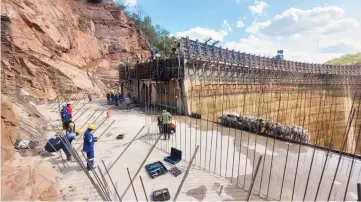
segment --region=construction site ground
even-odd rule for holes
[[[151,121],[141,109],[135,108],[131,110],[125,110],[123,105],[118,108],[106,104],[106,100],[100,99],[90,103],[84,100],[76,103],[73,107],[73,121],[75,121],[76,127],[85,130],[88,123],[94,123],[98,128],[93,135],[99,138],[95,144],[95,165],[99,166],[96,170],[99,176],[99,167],[104,174],[105,171],[102,160],[110,171],[110,175],[116,185],[119,194],[123,201],[146,200],[139,177],[142,177],[148,199],[152,200],[151,195],[153,191],[164,188],[168,188],[170,192],[172,200],[179,186],[187,168],[189,162],[183,161],[179,164],[182,174],[176,177],[173,176],[169,173],[153,179],[147,174],[144,165],[158,161],[162,161],[167,156],[171,146],[170,142],[177,140],[172,135],[170,141],[166,141],[161,138],[153,151],[142,167],[140,167],[159,134],[152,127]],[[246,190],[232,184],[224,178],[220,177],[213,173],[206,171],[198,166],[192,166],[179,195],[178,200],[185,201],[200,201],[245,200],[248,192]],[[52,158],[48,157],[49,162],[53,163],[53,159],[62,167],[61,191],[66,200],[101,200],[101,198],[85,173],[73,159],[64,166],[60,157],[55,153]],[[50,119],[51,128],[60,128],[59,113],[58,105],[56,103],[37,106],[38,110],[46,117]],[[83,139],[80,138],[72,142],[73,147],[77,150],[85,164],[85,160],[81,154]],[[139,168],[141,169],[134,181],[135,196],[132,187],[125,191],[130,182],[127,167],[132,178]],[[105,175],[111,194],[112,200],[118,200],[107,175]],[[265,200],[252,193],[250,200]],[[49,130],[47,136],[49,137],[55,134],[54,130]],[[127,146],[137,134],[138,135],[136,140],[126,149]],[[124,134],[124,139],[115,139],[120,134]],[[111,110],[111,117],[107,118],[107,111]],[[167,168],[171,168],[169,164],[164,163]],[[114,167],[110,166],[114,163]],[[154,140],[152,143],[150,139]],[[124,152],[120,157],[119,155]]]

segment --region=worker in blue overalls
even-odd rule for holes
[[[59,151],[61,148],[66,155],[68,161],[72,160],[71,159],[71,154],[68,147],[70,146],[69,143],[71,144],[73,140],[75,140],[78,136],[82,134],[82,130],[80,129],[78,129],[75,133],[73,132],[69,132],[64,136],[54,136],[50,138],[44,148],[47,152],[51,153]],[[65,139],[66,137],[67,139],[67,140]]]
[[[86,152],[88,161],[87,164],[87,168],[89,172],[93,167],[94,170],[94,143],[95,141],[93,136],[92,131],[95,130],[95,126],[92,124],[90,124],[84,134],[84,139],[83,152]],[[89,165],[89,161],[90,163],[92,165]]]

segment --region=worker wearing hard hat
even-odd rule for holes
[[[94,144],[95,140],[93,134],[92,134],[95,129],[95,127],[93,124],[89,124],[87,129],[84,134],[84,139],[83,152],[86,152],[88,161],[87,165],[87,169],[90,171],[93,167],[94,170]],[[89,161],[90,163],[92,165],[89,165]]]
[[[70,145],[72,141],[76,139],[76,137],[77,137],[82,134],[82,130],[78,129],[74,134],[73,132],[71,133],[66,134],[66,136],[55,136],[51,137],[48,141],[44,148],[45,150],[46,151],[50,153],[59,151],[61,149],[66,154],[67,160],[71,161],[71,154],[69,150],[68,146],[71,146],[67,143],[70,143]],[[66,137],[66,140],[65,138]]]
[[[170,121],[171,117],[170,113],[165,110],[163,110],[162,117],[161,116],[163,128],[164,140],[168,139],[167,138],[167,136],[169,141],[170,137]]]

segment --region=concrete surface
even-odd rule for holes
[[[293,200],[302,200],[305,192],[306,182],[314,149],[268,138],[237,130],[209,122],[182,116],[173,116],[172,120],[177,126],[177,132],[171,135],[171,140],[160,140],[144,165],[157,161],[162,161],[164,157],[168,155],[172,146],[182,150],[183,160],[180,166],[183,173],[177,177],[167,174],[152,180],[142,167],[139,174],[134,181],[134,186],[138,200],[145,200],[143,190],[138,176],[142,176],[148,198],[153,191],[163,188],[168,188],[173,198],[179,185],[196,146],[200,146],[196,158],[179,196],[178,200],[245,200],[255,166],[257,158],[262,154],[263,158],[253,190],[252,200],[263,200],[267,195],[269,200],[291,200],[293,195]],[[147,115],[141,110],[136,108],[131,110],[117,109],[112,106],[106,105],[106,100],[95,100],[94,103],[83,106],[86,102],[81,102],[74,107],[73,113],[80,109],[80,111],[74,118],[77,127],[83,126],[84,131],[88,123],[94,123],[98,128],[94,136],[101,136],[95,146],[95,163],[104,171],[101,161],[102,159],[108,168],[114,163],[110,171],[111,177],[116,183],[119,194],[124,196],[123,201],[136,200],[132,187],[124,192],[130,181],[127,171],[128,167],[132,176],[136,173],[151,147],[159,136],[155,117],[160,113],[153,109],[147,109],[146,112],[153,115]],[[342,156],[330,200],[343,200],[349,173],[352,166],[352,158]],[[314,200],[327,152],[316,149],[306,195],[305,200]],[[330,154],[325,169],[317,200],[327,200],[328,195],[339,157],[339,154]],[[356,183],[360,181],[361,164],[360,160],[355,160],[345,200],[356,201]],[[85,178],[85,173],[79,170],[73,171],[77,167],[74,163],[70,163],[74,168],[63,176],[63,181],[72,186],[73,178],[80,180],[79,184],[89,184],[89,179]],[[72,199],[79,199],[88,193],[90,189],[94,200],[98,197],[95,190],[89,186],[89,188],[78,190]],[[39,110],[55,121],[59,113],[50,111],[46,106],[40,106]],[[144,125],[145,127],[140,133],[137,140],[131,144],[117,162],[114,162],[133,138]],[[82,137],[72,144],[81,151]],[[106,112],[109,108],[112,112],[112,117],[106,119]],[[121,133],[126,137],[121,141],[114,138]],[[108,130],[103,132],[114,120],[116,121]],[[101,109],[91,117],[96,109]],[[282,185],[283,183],[282,198],[280,194]],[[224,192],[219,193],[221,185]],[[294,181],[297,169],[296,184]],[[263,198],[258,197],[259,192]],[[288,163],[285,168],[286,158]]]
[[[116,109],[112,106],[106,105],[106,100],[95,100],[93,103],[84,105],[87,101],[82,101],[73,107],[73,118],[77,128],[83,126],[84,131],[88,123],[93,123],[99,128],[95,131],[94,136],[98,137],[103,133],[95,145],[95,164],[100,166],[101,171],[104,173],[104,168],[101,162],[103,160],[108,169],[123,151],[127,145],[140,130],[145,125],[145,129],[139,134],[139,137],[146,135],[145,137],[135,140],[129,147],[110,170],[110,174],[113,180],[117,185],[117,189],[120,195],[124,195],[123,201],[133,201],[136,199],[131,186],[125,193],[125,189],[130,181],[127,171],[128,167],[132,176],[135,174],[151,147],[149,139],[158,137],[158,135],[147,135],[152,125],[149,121],[150,116],[146,116],[141,110],[137,109],[128,110]],[[247,195],[247,191],[241,188],[235,186],[226,179],[219,176],[215,173],[207,171],[196,164],[191,169],[178,198],[179,201],[188,200],[192,201],[205,200],[215,201],[228,200],[245,200]],[[64,190],[63,192],[67,194],[66,200],[100,200],[99,196],[87,177],[75,162],[69,162],[70,167],[63,170],[63,177],[62,179]],[[165,188],[169,189],[173,198],[188,165],[187,161],[182,161],[179,166],[183,173],[177,177],[174,177],[168,173],[155,179],[151,179],[147,174],[144,168],[141,168],[139,174],[134,180],[134,185],[138,200],[145,200],[145,196],[139,179],[139,175],[143,178],[145,189],[149,199],[152,192],[158,189]],[[168,155],[162,148],[167,144],[170,146],[169,141],[160,140],[154,150],[146,161],[144,165],[157,161],[162,161],[164,157]],[[49,109],[49,106],[44,105],[37,107],[42,114],[50,118],[53,125],[55,125],[59,116],[57,110]],[[221,165],[223,167],[232,167],[232,162],[227,163],[224,161],[220,164],[221,153],[216,153],[219,155],[211,157],[219,161],[209,160],[210,166]],[[250,175],[252,172],[252,164],[245,166],[246,156],[242,154],[239,159],[240,168]],[[226,148],[228,137],[218,134],[213,137],[214,141],[222,139],[222,147]],[[77,149],[80,155],[82,142],[82,138],[73,142],[73,147]],[[193,144],[183,145],[184,156],[192,155],[185,150],[194,150]],[[125,138],[121,140],[114,139],[118,134],[125,134]],[[106,110],[112,109],[112,116],[106,119]],[[264,200],[255,195],[252,195],[250,200]],[[114,121],[116,122],[106,131],[103,131]],[[115,198],[114,190],[111,192],[112,198]],[[111,185],[108,176],[106,176],[109,185]],[[101,110],[93,115],[96,109]],[[223,185],[223,190],[220,194],[220,190]],[[204,151],[199,151],[202,156]],[[170,169],[170,165],[165,165]],[[79,114],[76,110],[80,110]],[[174,137],[171,141],[175,141]],[[59,158],[57,161],[61,162]],[[236,162],[238,165],[238,158]]]

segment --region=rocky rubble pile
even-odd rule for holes
[[[309,143],[309,135],[307,130],[300,126],[295,125],[291,126],[283,125],[274,121],[256,117],[250,116],[239,116],[235,114],[225,114],[220,117],[221,121],[223,125],[259,134],[263,134],[269,136],[274,136],[293,140],[305,143]]]

